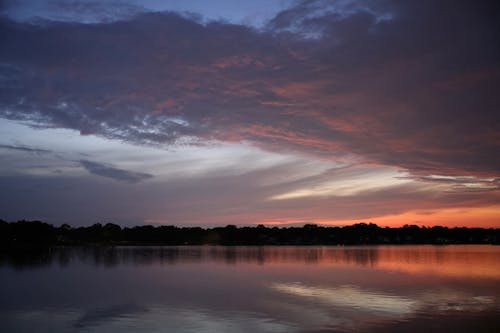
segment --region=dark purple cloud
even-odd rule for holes
[[[127,20],[102,24],[87,24],[52,22],[40,24],[20,24],[2,18],[0,25],[0,115],[5,118],[31,121],[41,126],[77,129],[83,134],[93,134],[143,144],[170,144],[188,135],[200,141],[214,139],[232,141],[247,140],[267,149],[276,150],[290,149],[328,158],[336,158],[345,154],[355,154],[372,163],[398,166],[421,176],[433,174],[498,177],[500,168],[499,101],[497,92],[500,79],[500,56],[498,6],[496,1],[354,1],[340,7],[329,1],[304,1],[278,15],[261,31],[238,25],[216,22],[206,24],[172,13],[142,13]]]
[[[85,160],[81,160],[80,163],[82,167],[86,169],[89,173],[108,178],[129,183],[136,183],[153,177],[153,175],[145,173],[125,170],[123,169],[117,168],[111,165],[96,162]]]

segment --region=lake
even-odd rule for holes
[[[0,254],[0,332],[290,332],[500,332],[500,246],[475,245],[453,246],[417,246],[299,247],[295,246],[233,247],[214,246],[156,247],[114,247],[60,248]]]

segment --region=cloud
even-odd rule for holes
[[[52,153],[52,151],[44,149],[35,148],[23,146],[15,145],[10,145],[0,144],[0,149],[5,149],[9,150],[25,152],[37,154],[41,154]]]
[[[137,183],[142,181],[153,177],[153,175],[145,173],[129,171],[113,167],[113,166],[96,162],[85,160],[80,160],[80,164],[90,173],[103,177],[110,178],[119,181],[130,183]]]
[[[67,0],[60,0],[38,1],[35,3],[31,1],[16,0],[12,1],[6,0],[2,9],[0,8],[2,14],[17,21],[41,24],[45,21],[72,22],[77,22],[86,24],[107,23],[125,19],[129,19],[135,15],[144,11],[143,7],[121,1],[109,1],[101,2],[97,1]]]
[[[220,22],[203,23],[172,12],[140,14],[106,24],[89,24],[46,22],[42,25],[17,23],[4,18],[0,22],[0,37],[3,41],[0,53],[0,117],[31,122],[35,126],[59,127],[78,130],[82,135],[93,134],[139,144],[168,145],[185,141],[200,144],[213,140],[236,142],[246,141],[268,150],[297,152],[334,160],[347,156],[355,156],[364,162],[394,166],[422,176],[437,175],[498,177],[500,168],[497,86],[500,80],[500,48],[496,31],[500,30],[494,2],[444,1],[437,4],[433,1],[404,2],[396,1],[346,1],[340,3],[322,0],[302,2],[280,13],[261,31],[238,25]]]
[[[80,174],[74,170],[58,174],[11,174],[0,176],[0,210],[4,212],[6,220],[26,219],[40,219],[54,223],[90,224],[102,220],[131,225],[154,220],[167,224],[209,226],[214,225],[266,223],[270,222],[281,223],[335,223],[350,224],[362,221],[369,222],[380,216],[394,216],[390,224],[413,223],[406,218],[395,221],[398,215],[412,210],[431,211],[463,207],[481,207],[497,205],[500,200],[498,191],[483,192],[443,191],[440,184],[413,181],[399,185],[370,189],[348,195],[339,196],[333,191],[326,196],[312,196],[282,200],[269,200],[274,196],[344,178],[348,179],[365,177],[358,167],[323,172],[311,163],[307,164],[302,160],[260,166],[238,173],[238,164],[224,172],[195,172],[187,176],[163,177],[159,174],[151,181],[140,181],[131,186],[127,181],[103,181],[91,174]],[[203,160],[193,161],[189,159],[173,165],[165,164],[162,169],[189,169],[193,163],[203,163]],[[455,214],[451,218],[438,220],[441,225],[468,224],[462,219],[464,214]],[[474,225],[485,226],[495,226],[498,214],[487,218]],[[224,155],[216,159],[221,162],[228,157]],[[425,224],[433,225],[431,215]],[[367,169],[369,179],[375,175]],[[205,162],[212,161],[213,157],[207,156]],[[381,220],[380,225],[388,224]]]
[[[466,176],[458,177],[438,175],[431,175],[429,176],[413,176],[407,177],[412,179],[424,182],[432,183],[441,184],[448,186],[450,191],[465,192],[472,192],[495,191],[500,189],[500,178],[483,178],[471,176]]]

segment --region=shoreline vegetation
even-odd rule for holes
[[[102,224],[98,223],[85,227],[72,227],[66,224],[57,227],[41,221],[27,221],[7,222],[0,219],[0,247],[9,249],[36,246],[132,245],[303,245],[376,245],[433,244],[437,245],[456,244],[500,244],[500,228],[476,228],[458,227],[450,228],[441,226],[425,227],[414,225],[405,225],[401,227],[381,227],[371,223],[359,223],[348,226],[327,226],[308,224],[301,227],[251,226],[242,226],[228,225],[224,227],[203,228],[199,227],[181,227],[169,225],[154,226],[147,225],[124,227],[111,223]]]

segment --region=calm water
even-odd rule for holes
[[[13,255],[0,254],[0,332],[270,332],[500,332],[500,247],[488,246],[381,246],[377,247],[157,247],[73,248]]]

